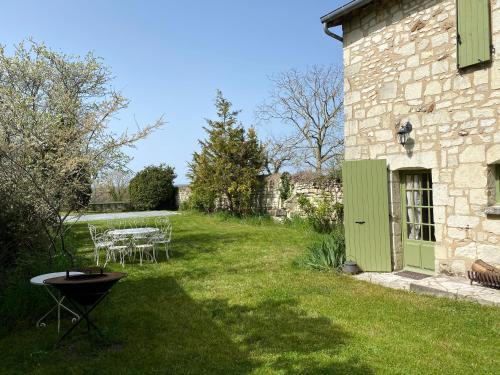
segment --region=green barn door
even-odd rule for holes
[[[358,160],[356,161],[343,161],[343,189],[344,219],[346,242],[346,254],[348,260],[354,260],[363,271],[380,271],[391,272],[389,225],[388,194],[386,160]]]
[[[417,171],[402,174],[401,183],[403,230],[403,240],[404,260],[405,268],[411,270],[432,273],[434,270],[434,251],[435,233],[432,194],[432,180],[430,171]]]

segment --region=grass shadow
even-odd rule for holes
[[[259,353],[270,360],[266,363],[254,363],[254,365],[270,368],[279,373],[294,374],[334,374],[338,373],[347,374],[370,374],[374,372],[367,366],[354,359],[340,361],[336,359],[339,355],[350,338],[349,334],[339,325],[332,323],[330,319],[319,316],[309,316],[297,306],[297,301],[293,299],[278,300],[268,299],[254,306],[228,304],[228,300],[214,299],[203,302],[204,309],[210,312],[212,319],[229,332],[231,337],[238,337],[241,345],[245,350]],[[316,360],[318,355],[324,358],[320,361]]]

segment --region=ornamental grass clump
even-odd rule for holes
[[[323,271],[332,270],[339,271],[346,259],[345,250],[345,241],[343,229],[344,228],[338,227],[326,238],[321,241],[316,243],[309,247],[307,254],[301,263],[306,267],[318,270],[325,270]]]

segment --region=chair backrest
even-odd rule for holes
[[[172,236],[172,224],[170,223],[168,223],[164,232],[165,233],[165,237],[167,241],[170,241]]]
[[[95,244],[97,240],[97,229],[94,225],[88,224],[88,227],[92,240],[94,243]]]
[[[134,245],[140,245],[149,244],[153,244],[153,242],[155,238],[154,233],[148,233],[148,234],[138,237],[131,237],[131,240]]]
[[[161,217],[156,219],[156,227],[160,229],[162,232],[166,233],[167,230],[169,225],[171,225],[168,217]]]

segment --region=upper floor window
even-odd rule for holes
[[[491,60],[491,44],[490,15],[489,0],[457,0],[457,62],[458,68],[463,68],[477,64],[486,62]]]

